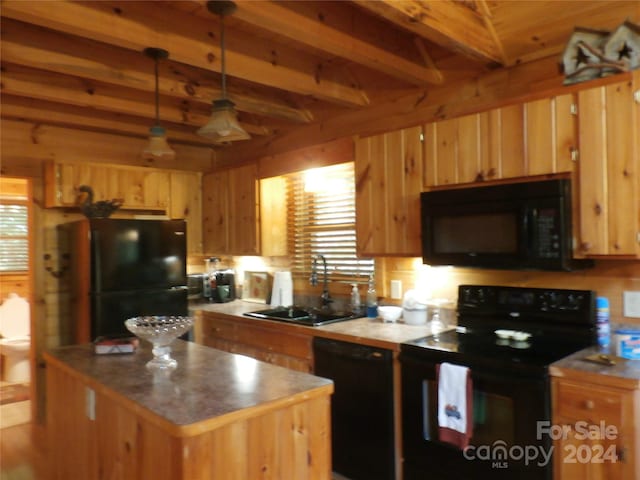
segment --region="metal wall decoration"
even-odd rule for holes
[[[54,268],[54,260],[51,254],[44,254],[44,266],[46,271],[51,274],[54,278],[59,279],[66,273],[70,266],[70,255],[67,253],[63,253],[58,263],[58,268],[56,271]]]
[[[563,53],[560,67],[565,76],[564,84],[567,85],[622,72],[626,72],[640,67],[640,26],[626,20],[617,28],[613,32],[576,27]]]
[[[81,185],[78,189],[79,192],[85,194],[84,199],[79,201],[79,207],[83,214],[88,218],[107,218],[116,210],[121,207],[124,202],[123,199],[118,199],[94,201],[94,192],[91,186],[85,185]]]

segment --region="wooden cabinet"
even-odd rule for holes
[[[187,223],[187,250],[189,254],[197,254],[202,252],[202,200],[201,173],[104,164],[97,164],[56,161],[47,163],[45,167],[45,206],[50,207],[77,207],[78,187],[83,184],[91,186],[94,191],[95,201],[121,198],[125,201],[121,209],[164,212],[172,219],[185,219]]]
[[[194,330],[195,342],[229,352],[246,355],[259,360],[299,371],[312,372],[312,357],[311,336],[301,333],[288,332],[285,326],[271,324],[264,326],[256,325],[256,320],[237,318],[230,318],[207,312],[202,312],[198,315]]]
[[[579,245],[581,253],[588,255],[621,255],[636,257],[640,254],[640,176],[638,172],[640,165],[640,71],[635,71],[631,80],[583,90],[578,93],[580,153],[578,176],[579,186]]]
[[[363,256],[386,255],[420,256],[421,252],[420,235],[420,193],[422,189],[422,127],[416,127],[370,137],[358,139],[355,146],[356,216],[357,253]]]
[[[202,237],[202,175],[198,172],[182,172],[172,171],[170,174],[170,200],[169,216],[173,219],[185,219],[187,224],[187,252],[190,254],[198,254],[203,252]]]
[[[572,171],[577,144],[576,135],[576,120],[573,95],[562,95],[556,97],[503,107],[484,112],[431,123],[425,125],[424,156],[424,184],[426,188],[433,187]]]
[[[151,169],[142,167],[131,167],[99,164],[57,161],[47,163],[45,167],[45,207],[73,207],[77,206],[78,187],[82,184],[92,186],[95,196],[95,200],[109,200],[120,197],[124,202],[122,208],[142,210],[166,210],[170,202],[170,173],[166,170]]]
[[[287,180],[282,176],[261,179],[259,184],[260,188],[260,229],[261,251],[261,256],[283,256],[287,254],[287,243],[288,239],[287,228]]]
[[[46,443],[42,461],[49,480],[130,480],[139,479],[172,480],[290,479],[301,480],[331,480],[331,425],[330,396],[334,388],[328,381],[295,372],[285,374],[279,369],[186,342],[173,342],[171,355],[178,361],[177,371],[150,371],[144,366],[152,355],[149,348],[131,355],[94,355],[89,345],[68,347],[66,353],[46,352]]]
[[[603,385],[602,376],[586,374],[578,371],[562,370],[560,376],[552,379],[554,459],[554,479],[559,480],[630,480],[640,478],[640,465],[637,458],[638,452],[638,419],[640,403],[640,392],[634,384],[626,388],[623,382],[616,386]]]
[[[251,164],[232,169],[204,175],[202,182],[203,190],[203,247],[204,253],[216,254],[255,255],[260,253],[260,240],[259,229],[257,168],[255,164]]]

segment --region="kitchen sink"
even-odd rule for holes
[[[361,315],[350,312],[331,312],[313,308],[295,307],[278,307],[276,308],[266,309],[245,313],[244,315],[249,317],[287,322],[292,323],[310,326],[319,326],[337,322],[349,320],[361,317]]]

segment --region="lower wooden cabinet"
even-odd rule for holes
[[[640,476],[640,466],[638,458],[640,427],[637,422],[640,408],[640,390],[634,387],[632,381],[628,389],[620,382],[615,386],[607,386],[602,384],[605,375],[588,375],[578,371],[562,370],[562,377],[552,379],[553,421],[549,431],[554,441],[554,480],[637,480]]]
[[[198,316],[194,330],[195,342],[232,353],[242,354],[265,362],[303,372],[312,372],[312,355],[311,336],[299,333],[290,333],[276,325],[270,324],[266,326],[255,325],[255,320],[235,317],[231,319],[208,312],[203,312]]]

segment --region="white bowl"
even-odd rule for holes
[[[400,317],[402,313],[402,307],[396,306],[378,306],[378,315],[382,318],[384,322],[396,322]]]
[[[419,309],[412,309],[404,308],[403,313],[403,318],[405,323],[409,325],[425,325],[427,322],[427,308]]]
[[[521,331],[515,331],[512,336],[514,340],[519,341],[525,341],[529,339],[532,335],[530,333]]]
[[[506,330],[502,329],[500,330],[495,330],[495,334],[500,338],[503,339],[507,339],[512,338],[514,333],[516,333],[512,330]]]

